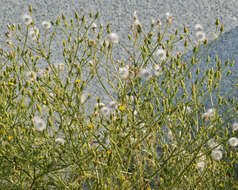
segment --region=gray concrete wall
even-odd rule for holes
[[[32,5],[34,9],[33,17],[36,25],[40,26],[43,20],[55,20],[62,13],[72,18],[74,11],[78,11],[80,15],[87,14],[91,11],[93,12],[100,11],[100,17],[97,22],[98,25],[102,23],[105,27],[107,23],[112,23],[112,30],[118,33],[122,42],[126,43],[127,36],[130,26],[133,21],[132,15],[135,10],[143,26],[145,28],[150,25],[152,19],[160,19],[164,25],[166,17],[165,15],[168,11],[173,15],[174,19],[170,32],[174,32],[176,28],[182,31],[184,24],[194,35],[194,25],[198,23],[202,24],[206,33],[207,39],[212,39],[215,29],[214,22],[218,17],[225,26],[225,33],[223,37],[217,41],[217,42],[210,52],[213,55],[219,55],[223,62],[228,58],[238,61],[238,41],[237,37],[238,31],[238,1],[236,0],[153,0],[97,0],[36,0],[0,0],[0,38],[1,40],[0,47],[6,47],[4,34],[7,30],[7,24],[22,23],[22,19],[21,17],[24,13],[28,13],[28,6]],[[90,92],[96,97],[103,97],[104,91],[99,87],[100,85],[96,81],[91,85]],[[224,84],[230,83],[238,78],[238,74],[237,72],[238,66],[236,65],[231,79]],[[182,51],[182,45],[175,48],[178,51]],[[58,56],[54,56],[55,61],[60,61]]]

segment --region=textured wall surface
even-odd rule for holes
[[[228,58],[238,61],[238,27],[237,29],[238,21],[238,0],[152,0],[97,0],[42,0],[0,0],[0,40],[1,38],[0,47],[5,47],[5,41],[4,34],[7,30],[7,23],[22,23],[22,19],[21,17],[24,13],[28,13],[28,6],[32,5],[34,9],[34,13],[33,18],[37,26],[40,27],[43,20],[56,20],[57,17],[63,13],[67,16],[73,16],[73,11],[78,11],[80,15],[89,13],[91,11],[95,12],[100,11],[100,17],[96,24],[103,24],[104,26],[108,23],[112,23],[112,30],[118,33],[122,42],[126,43],[127,35],[129,31],[129,28],[133,20],[132,16],[134,11],[137,11],[138,18],[143,25],[145,27],[150,25],[152,19],[160,19],[165,24],[166,13],[169,12],[173,15],[174,21],[170,30],[173,33],[177,28],[183,31],[183,26],[186,25],[189,30],[194,33],[194,25],[198,23],[202,24],[206,33],[208,39],[212,38],[214,33],[215,27],[214,23],[216,18],[220,18],[222,23],[225,25],[225,33],[223,37],[217,41],[210,52],[214,55],[219,55],[223,62]],[[103,97],[104,93],[96,81],[89,90],[97,97]],[[225,84],[229,84],[237,79],[238,75],[238,66],[236,65],[232,77],[229,81],[225,81]],[[56,61],[60,61],[56,54],[53,58]],[[182,47],[177,47],[179,52]]]

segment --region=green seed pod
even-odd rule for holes
[[[223,33],[224,29],[224,25],[222,25],[220,29],[220,32]]]
[[[53,115],[53,111],[51,106],[49,109],[49,115],[52,116]]]
[[[131,42],[132,38],[130,34],[129,35],[128,33],[128,38]]]
[[[79,15],[77,11],[75,11],[75,17],[78,22],[79,19]]]
[[[98,33],[97,38],[99,41],[102,37],[102,33]]]
[[[50,127],[53,127],[53,123],[51,119],[49,117],[48,122]]]
[[[158,42],[160,43],[160,42],[162,35],[160,31],[159,31],[157,35],[158,38],[157,39]]]
[[[20,24],[16,25],[18,26],[18,30],[21,32],[22,32],[22,28]]]
[[[184,33],[187,34],[188,32],[188,28],[187,30],[186,26],[184,26]]]
[[[200,75],[200,71],[199,68],[197,68],[196,73],[198,75]]]
[[[176,29],[175,34],[177,36],[179,32],[178,29]]]
[[[231,104],[233,105],[235,102],[236,98],[234,97],[232,97]]]
[[[231,67],[235,65],[236,62],[234,61],[233,60],[231,66],[230,64]],[[1,49],[0,48],[0,50],[1,50]]]
[[[113,48],[112,47],[112,43],[109,43],[108,48],[109,49]]]
[[[56,21],[56,25],[58,26],[59,25],[61,20],[60,16],[59,15]]]
[[[139,24],[137,27],[137,32],[140,33],[142,32],[142,26]]]
[[[106,29],[107,27],[107,33],[110,34],[111,33],[110,24],[107,24]]]
[[[97,12],[95,16],[95,18],[96,20],[99,16],[99,12]]]
[[[218,98],[218,105],[221,105],[222,103],[222,97],[220,95]]]
[[[229,59],[225,62],[225,66],[228,66],[230,64],[230,60]]]
[[[180,81],[180,82],[183,89],[187,89],[185,87],[185,84],[183,80]]]
[[[41,107],[37,104],[37,109],[41,114],[42,112],[42,111]]]
[[[67,41],[69,42],[67,43],[71,43],[71,35],[70,34]]]
[[[65,15],[62,13],[62,18],[65,22],[66,18]]]
[[[146,46],[143,46],[143,49],[146,54],[149,55],[149,51]]]
[[[45,58],[47,57],[44,50],[42,50],[41,53],[42,57],[46,57]]]
[[[150,39],[155,35],[153,33],[149,32],[148,34],[148,38]]]
[[[32,14],[33,9],[31,5],[30,4],[29,9],[30,14]]]
[[[221,80],[221,72],[217,71],[216,73],[219,80]]]
[[[192,85],[192,93],[193,97],[196,97],[196,89],[194,85]]]
[[[185,40],[184,45],[186,48],[188,45],[188,44],[187,40]]]
[[[174,35],[170,35],[170,40],[176,39],[175,38],[175,36]]]
[[[210,56],[209,57],[208,55],[206,60],[208,64],[210,61]]]
[[[68,28],[68,24],[65,20],[64,24],[65,28]]]
[[[71,17],[70,20],[71,26],[73,26],[73,19]]]
[[[166,51],[166,56],[169,57],[170,55],[169,51]]]
[[[228,78],[231,74],[231,70],[229,70],[226,75]]]
[[[215,24],[217,27],[220,23],[220,22],[218,18],[217,17]]]
[[[193,53],[196,53],[198,50],[199,49],[195,46],[193,49]]]
[[[86,21],[86,16],[85,18],[84,14],[81,20],[84,24]]]
[[[12,24],[12,31],[15,31],[16,29],[15,24]]]

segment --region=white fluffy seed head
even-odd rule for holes
[[[234,131],[238,131],[238,123],[236,121],[234,124],[233,122],[232,129]]]
[[[170,12],[167,12],[166,14],[167,24],[171,24],[173,19],[173,17]]]
[[[187,106],[184,106],[183,108],[183,112],[188,114],[192,113],[192,111],[191,107]]]
[[[46,129],[46,125],[45,121],[38,116],[35,116],[33,119],[35,129],[38,131],[42,131]]]
[[[149,69],[144,69],[143,67],[140,71],[139,75],[142,79],[147,80],[148,80],[152,77],[151,73]]]
[[[101,103],[96,103],[95,108],[97,109],[101,109],[106,105],[104,103],[100,102]]]
[[[48,29],[51,27],[51,23],[48,21],[44,21],[43,20],[42,25],[44,28],[45,29],[47,30]]]
[[[119,74],[122,79],[124,79],[128,78],[129,74],[129,68],[130,67],[127,66],[119,68]]]
[[[209,117],[214,117],[215,113],[215,109],[213,108],[209,109],[208,109],[207,113],[209,114]]]
[[[35,72],[33,71],[29,71],[26,73],[26,77],[27,81],[33,82],[34,81],[35,81],[37,76]]]
[[[154,75],[157,76],[163,75],[162,74],[162,70],[160,66],[156,64],[156,65],[153,66],[154,70],[152,71],[154,71]]]
[[[109,102],[109,107],[112,109],[116,109],[117,107],[117,102],[113,101]]]
[[[218,38],[218,36],[215,32],[213,35],[214,40]]]
[[[107,40],[105,40],[100,43],[101,45],[102,46],[106,48],[109,46],[109,41]]]
[[[115,33],[110,33],[109,36],[110,42],[115,43],[119,43],[119,38],[117,34]]]
[[[92,23],[91,27],[94,33],[95,31],[96,33],[97,25],[96,23]]]
[[[203,119],[208,120],[213,117],[214,117],[215,111],[215,109],[211,108],[212,109],[208,109],[208,111],[203,114],[202,117]]]
[[[196,31],[196,37],[198,41],[199,42],[203,42],[206,38],[206,34],[202,31],[198,31],[197,33]]]
[[[62,71],[63,70],[65,65],[63,64],[65,63],[63,63],[58,62],[54,64],[54,66],[57,70]]]
[[[197,169],[201,171],[203,171],[205,166],[205,162],[203,161],[199,162],[197,164]]]
[[[134,102],[136,99],[136,97],[132,95],[126,95],[126,99],[130,102]]]
[[[101,113],[104,115],[108,115],[110,113],[110,109],[108,107],[104,106],[103,106],[101,110]]]
[[[133,22],[134,26],[138,27],[137,26],[141,25],[139,20],[137,19],[133,21],[135,22],[134,23]]]
[[[30,15],[24,14],[22,17],[23,21],[25,25],[30,25],[32,22],[32,17]]]
[[[173,138],[173,134],[171,130],[168,130],[168,137],[171,141]]]
[[[167,19],[172,16],[170,12],[168,12],[165,14]]]
[[[56,144],[57,143],[64,144],[65,142],[65,140],[63,138],[59,137],[55,139]]]
[[[158,49],[156,53],[156,57],[157,55],[161,60],[165,60],[166,58],[166,51],[163,49]]]
[[[97,28],[97,24],[96,23],[92,23],[91,27],[93,28],[91,29]]]
[[[80,103],[83,104],[84,104],[88,97],[89,96],[85,93],[83,93],[80,98]]]
[[[209,148],[213,149],[214,147],[218,146],[218,143],[214,141],[216,140],[213,138],[211,139],[207,142],[209,147]]]
[[[202,31],[203,29],[202,25],[200,24],[196,24],[194,28],[195,28],[196,31]]]
[[[212,151],[211,155],[212,159],[217,161],[221,160],[223,155],[221,150],[218,150],[216,149]]]
[[[133,15],[133,19],[136,20],[138,18],[137,15],[136,11],[134,11]]]
[[[234,147],[238,146],[238,138],[234,137],[231,137],[228,141],[229,145],[233,147]]]
[[[213,137],[212,139],[211,139],[207,142],[210,149],[214,149],[215,147],[215,150],[223,150],[223,146],[218,144]]]
[[[31,40],[33,40],[33,41],[37,39],[37,37],[39,34],[39,29],[35,26],[31,28],[30,27],[29,34],[30,38],[31,36]]]

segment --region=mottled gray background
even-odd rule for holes
[[[210,52],[213,55],[219,55],[219,56],[223,62],[228,58],[231,60],[238,60],[238,30],[237,26],[238,22],[238,0],[153,0],[85,0],[31,0],[0,0],[0,38],[1,40],[0,47],[6,46],[4,34],[7,30],[7,23],[22,23],[22,19],[21,17],[24,13],[28,13],[28,6],[32,5],[34,9],[33,18],[37,26],[40,26],[43,20],[56,20],[57,17],[63,13],[67,16],[71,17],[74,15],[74,11],[78,11],[80,15],[98,11],[100,12],[100,17],[96,24],[103,24],[105,27],[107,23],[112,23],[112,30],[118,33],[122,42],[126,42],[128,31],[133,20],[132,16],[134,11],[137,11],[138,18],[145,28],[150,25],[152,19],[160,19],[163,25],[165,23],[166,13],[170,12],[174,19],[170,32],[174,32],[176,28],[182,31],[185,24],[189,30],[194,33],[194,25],[198,23],[202,24],[207,37],[209,40],[213,38],[215,27],[214,23],[216,18],[220,18],[221,23],[225,25],[225,32],[223,37],[217,41],[215,45]],[[95,80],[95,84],[91,84],[91,93],[96,97],[104,97],[104,93],[99,84]],[[237,71],[238,67],[236,64],[232,77],[223,84],[230,84],[237,79],[238,75]],[[182,50],[182,45],[175,48],[178,52]],[[58,57],[54,57],[55,61],[60,61]]]

